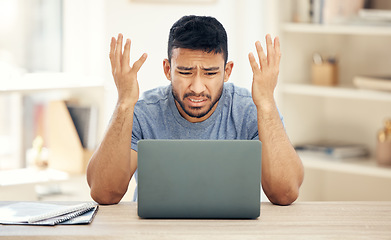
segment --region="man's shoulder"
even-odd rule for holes
[[[235,101],[245,100],[244,101],[252,100],[251,92],[246,88],[241,87],[237,86],[232,83],[225,83],[224,87],[227,94]]]
[[[229,109],[233,115],[232,116],[241,118],[245,116],[243,115],[248,115],[248,113],[256,111],[256,108],[252,98],[251,92],[247,89],[242,87],[239,87],[231,83],[226,83],[224,87],[226,92],[225,103],[225,109]]]
[[[139,105],[148,104],[146,105],[154,104],[158,104],[159,102],[168,100],[168,98],[170,91],[170,85],[166,85],[168,86],[162,86],[145,91],[140,98],[138,102]]]

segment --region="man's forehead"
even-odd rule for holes
[[[209,52],[202,50],[196,50],[184,48],[174,48],[172,52],[172,57],[171,59],[175,61],[185,62],[190,61],[188,62],[197,61],[201,61],[206,63],[209,62],[219,63],[221,60],[224,64],[224,60],[223,53]]]
[[[218,53],[214,51],[209,52],[204,50],[193,49],[183,48],[174,48],[172,51],[172,57],[176,56],[176,57],[180,56],[197,55],[207,56],[214,57],[220,57],[220,55],[223,59],[223,53]]]

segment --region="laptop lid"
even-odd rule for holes
[[[143,218],[228,218],[232,219],[241,218],[253,219],[259,217],[260,211],[261,163],[261,142],[256,140],[252,141],[248,140],[140,140],[138,144],[138,215]]]

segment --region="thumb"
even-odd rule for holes
[[[134,73],[137,73],[146,60],[148,55],[145,53],[135,62],[134,63],[132,67],[132,70],[136,72]]]

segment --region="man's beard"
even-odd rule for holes
[[[211,96],[208,94],[202,94],[188,93],[184,94],[183,98],[181,101],[177,93],[173,87],[172,90],[173,96],[176,102],[178,102],[183,111],[189,116],[195,118],[201,118],[208,114],[210,112],[220,99],[222,94],[223,89],[223,85],[222,85],[219,91],[219,95],[213,102]],[[202,107],[189,107],[189,108],[197,111],[192,112],[188,111],[185,107],[184,100],[188,97],[192,97],[190,96],[199,97],[205,97],[212,101],[212,102],[207,110],[203,112],[200,112],[201,108]]]

